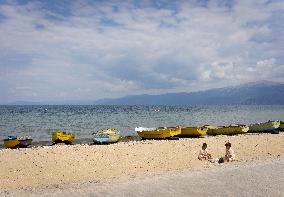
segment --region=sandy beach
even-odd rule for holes
[[[77,183],[52,187],[12,191],[5,193],[5,196],[50,196],[54,197],[61,196],[140,196],[144,197],[153,196],[170,196],[194,196],[198,197],[209,196],[240,196],[244,197],[259,196],[265,196],[282,197],[284,192],[283,184],[284,180],[284,158],[261,161],[241,162],[204,170],[188,170],[177,172],[170,172],[159,175],[140,178],[116,179],[106,182],[93,182]]]
[[[116,183],[117,191],[121,190],[126,192],[126,196],[131,196],[131,192],[137,185],[137,180],[149,185],[154,181],[157,185],[152,187],[157,187],[156,191],[158,196],[162,195],[159,191],[162,182],[168,180],[175,186],[182,176],[185,180],[195,178],[197,182],[202,182],[200,177],[205,176],[213,176],[212,180],[207,178],[205,183],[215,184],[220,180],[220,189],[226,190],[225,196],[231,196],[230,188],[222,186],[221,174],[226,174],[226,170],[233,175],[238,175],[232,181],[244,184],[243,180],[248,178],[267,177],[278,174],[278,178],[274,179],[275,187],[284,183],[283,167],[284,137],[284,133],[279,134],[252,134],[232,136],[220,136],[188,139],[190,138],[184,138],[177,140],[167,140],[155,141],[153,140],[126,142],[108,145],[76,145],[72,146],[62,145],[11,150],[5,149],[0,151],[0,191],[2,196],[11,195],[21,196],[38,195],[49,196],[50,190],[54,190],[53,195],[59,195],[61,191],[66,195],[74,188],[80,186],[80,188],[100,188],[102,192],[107,190],[114,182]],[[219,165],[204,161],[200,161],[196,158],[203,142],[208,143],[208,150],[213,154],[214,159],[224,155],[225,149],[224,144],[230,141],[238,159],[231,164]],[[262,179],[258,186],[256,181],[254,188],[261,188],[264,183],[270,179]],[[272,170],[272,172],[264,175],[263,167]],[[251,175],[246,175],[245,171],[253,172]],[[96,191],[98,195],[109,194]],[[81,190],[85,195],[90,196],[93,190],[88,194]],[[273,196],[279,196],[277,190]],[[247,169],[256,169],[255,172]],[[197,195],[200,189],[196,188]],[[147,196],[151,195],[150,189]],[[89,187],[85,184],[93,184]],[[279,168],[278,173],[274,172]],[[186,184],[182,180],[184,187]],[[255,184],[252,180],[251,184]],[[141,192],[144,188],[140,188]],[[176,181],[170,181],[172,179]]]

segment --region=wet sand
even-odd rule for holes
[[[127,182],[130,188],[133,179],[137,179],[142,181],[152,176],[157,177],[167,177],[169,180],[177,174],[181,176],[185,173],[190,173],[189,177],[198,177],[195,172],[208,173],[206,169],[215,170],[225,171],[228,166],[236,166],[232,168],[237,170],[242,168],[243,163],[253,163],[256,161],[261,165],[264,163],[273,164],[273,160],[278,160],[283,170],[284,133],[278,134],[256,134],[232,136],[219,136],[202,138],[154,141],[154,140],[126,142],[108,145],[75,145],[71,146],[63,145],[11,150],[0,150],[0,187],[1,195],[6,195],[14,191],[18,192],[19,196],[36,193],[38,191],[47,191],[60,188],[76,188],[76,184],[83,187],[86,183],[95,185],[91,187],[101,186],[106,190],[110,185],[114,181],[120,184]],[[224,143],[230,141],[237,157],[237,161],[232,164],[220,165],[198,160],[197,156],[203,142],[208,143],[208,149],[213,155],[216,158],[223,156],[225,151]],[[240,183],[248,178],[244,172],[242,176],[237,177]],[[157,193],[161,180],[155,178],[148,183],[150,186],[152,181],[157,181]],[[280,183],[283,184],[283,171],[280,170]],[[212,185],[220,178],[216,177],[211,180]],[[266,176],[261,170],[256,172],[261,176]],[[121,186],[128,192],[127,186]],[[169,185],[177,183],[170,181]],[[58,191],[64,192],[65,190],[59,189]]]

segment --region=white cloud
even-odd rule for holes
[[[0,18],[0,79],[2,91],[0,98],[0,102],[7,102],[15,100],[93,100],[104,97],[115,97],[131,94],[189,91],[222,86],[261,79],[283,81],[283,59],[284,46],[283,42],[284,32],[281,17],[283,18],[284,3],[279,0],[268,4],[264,1],[237,1],[232,5],[226,7],[226,1],[211,1],[205,6],[201,6],[194,2],[179,1],[176,9],[154,7],[150,2],[144,2],[144,6],[137,6],[129,1],[118,5],[113,2],[90,2],[77,1],[70,6],[70,15],[45,8],[41,3],[30,3],[23,5],[13,3],[0,5],[0,12],[3,19]]]

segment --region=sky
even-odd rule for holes
[[[0,104],[18,101],[46,102],[53,101],[93,101],[103,98],[114,98],[127,95],[146,94],[158,94],[172,92],[188,92],[228,86],[249,82],[264,80],[284,83],[284,0],[278,0],[186,0],[158,0],[154,1],[146,0],[101,1],[81,0],[76,1],[66,0],[33,1],[21,0],[0,0]]]

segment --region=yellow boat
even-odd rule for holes
[[[151,128],[137,127],[139,128],[135,128],[135,130],[142,139],[165,139],[173,137],[181,134],[181,128],[179,127],[167,127]]]
[[[71,133],[67,133],[60,131],[55,131],[57,132],[53,132],[52,135],[52,141],[55,143],[61,143],[72,144],[73,140],[74,142],[75,135]]]
[[[229,135],[242,134],[248,132],[249,128],[248,126],[244,125],[237,125],[221,126],[213,126],[205,125],[204,127],[208,128],[207,133],[209,135]]]
[[[182,129],[181,127],[181,132],[180,136],[191,136],[196,137],[205,135],[207,132],[208,128],[203,127],[197,128],[199,127],[183,127]]]
[[[250,132],[268,132],[278,129],[280,125],[280,121],[269,121],[271,120],[268,121],[263,123],[259,123],[251,125],[250,124],[249,131]]]
[[[18,140],[17,136],[9,136],[5,139],[4,140],[4,146],[7,148],[16,148],[20,143],[19,138]]]

